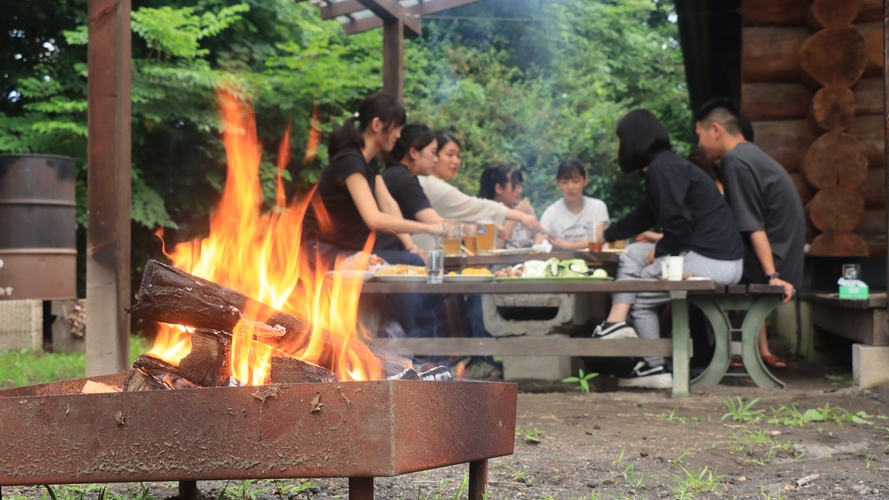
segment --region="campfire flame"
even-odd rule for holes
[[[224,138],[227,160],[227,180],[221,199],[211,215],[209,237],[179,244],[165,254],[177,268],[236,290],[271,307],[310,322],[309,338],[290,339],[282,345],[269,346],[254,338],[252,324],[242,321],[232,332],[232,356],[230,362],[233,377],[248,385],[260,385],[268,382],[272,355],[287,355],[331,369],[342,380],[367,380],[381,378],[384,372],[378,358],[367,359],[350,346],[357,342],[358,324],[357,311],[362,282],[335,276],[331,280],[326,273],[335,264],[319,255],[304,255],[299,251],[302,223],[311,195],[287,205],[281,175],[290,161],[289,126],[277,154],[277,190],[274,209],[262,212],[263,198],[259,174],[262,147],[257,138],[255,119],[249,105],[223,90],[219,94],[219,110],[224,126]],[[151,355],[176,365],[191,349],[190,330],[182,326],[161,324]],[[313,116],[307,149],[313,153],[320,140],[316,126],[317,116]],[[336,334],[342,341],[332,343],[343,347],[338,352],[330,353],[328,338]],[[244,311],[249,319],[262,322],[269,318],[256,317],[256,311]],[[368,254],[374,243],[371,236],[365,248]],[[319,213],[319,219],[327,219],[326,213]],[[324,209],[319,203],[314,209]]]

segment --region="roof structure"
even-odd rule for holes
[[[383,92],[391,95],[401,101],[403,96],[403,75],[404,37],[412,38],[422,34],[421,16],[476,2],[477,0],[309,0],[320,8],[322,19],[337,19],[341,22],[346,33],[353,34],[381,27],[383,28]]]

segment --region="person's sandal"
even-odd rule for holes
[[[760,359],[765,363],[767,367],[775,369],[782,369],[787,368],[786,362],[778,357],[773,355],[764,356]]]

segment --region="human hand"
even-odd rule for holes
[[[784,281],[779,278],[776,278],[769,280],[769,285],[776,286],[781,286],[784,288],[784,292],[785,296],[782,305],[788,303],[792,299],[794,291],[794,286],[788,282]]]
[[[636,236],[635,241],[641,243],[655,243],[659,242],[662,238],[663,234],[650,231],[646,231]]]
[[[655,255],[656,247],[653,247],[649,253],[647,257],[646,262],[647,265],[651,265],[655,260],[656,259]]]
[[[411,253],[417,255],[418,255],[423,261],[425,265],[428,261],[428,252],[425,250],[415,246],[408,251]]]
[[[540,231],[541,227],[539,221],[536,216],[530,214],[526,214],[521,221],[524,226],[529,229],[533,231]]]
[[[520,211],[524,213],[531,214],[533,215],[533,209],[530,203],[529,199],[526,198],[517,204],[514,208],[515,210]]]

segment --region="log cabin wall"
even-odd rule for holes
[[[756,143],[788,170],[806,207],[807,240],[811,245],[810,255],[844,257],[863,256],[886,257],[886,216],[883,111],[883,67],[882,26],[883,0],[742,0],[742,69],[741,108],[753,124]]]

